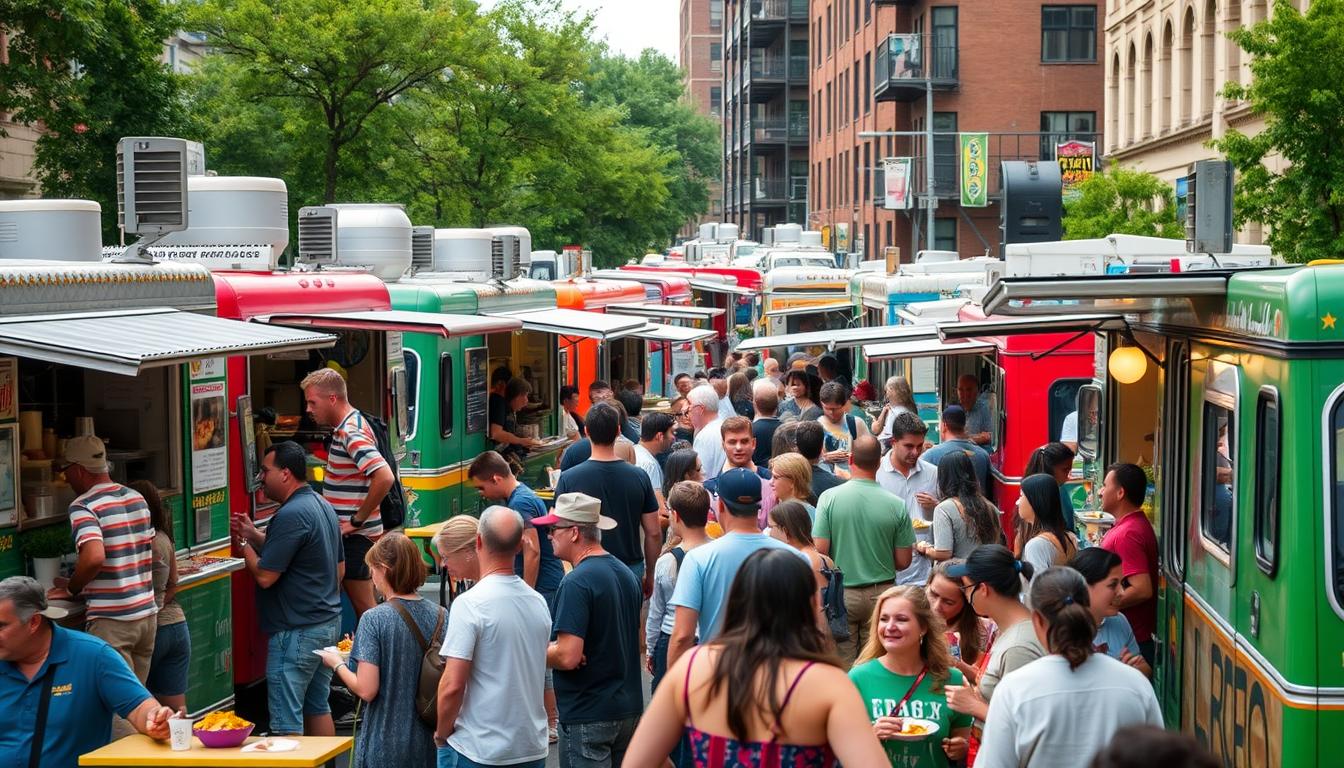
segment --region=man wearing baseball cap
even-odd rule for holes
[[[707,642],[720,632],[721,615],[731,584],[741,565],[750,554],[761,549],[785,549],[796,552],[793,548],[762,533],[757,522],[762,496],[762,479],[751,468],[733,467],[717,476],[718,519],[724,530],[724,535],[687,553],[681,566],[670,604],[675,607],[674,628],[669,643],[667,664],[670,669],[678,657],[697,641]]]
[[[122,656],[142,683],[147,679],[158,624],[152,579],[154,529],[147,504],[139,493],[110,479],[105,446],[99,438],[87,434],[67,440],[61,470],[78,497],[70,504],[69,515],[78,557],[73,576],[58,580],[48,596],[53,599],[84,598],[87,602],[87,631],[105,641]]]
[[[13,576],[0,581],[0,712],[11,713],[6,728],[0,731],[0,755],[7,755],[6,765],[40,764],[56,768],[74,768],[80,756],[111,742],[113,713],[126,718],[140,732],[164,742],[168,737],[168,718],[173,712],[156,701],[135,677],[123,659],[102,640],[89,634],[61,628],[54,621],[67,617],[66,609],[50,605],[39,582],[25,576]]]
[[[555,554],[573,566],[560,582],[553,623],[552,641],[547,649],[547,663],[554,671],[554,684],[559,716],[559,745],[561,765],[620,765],[643,709],[641,678],[642,657],[639,647],[640,616],[643,594],[640,583],[628,566],[602,548],[602,532],[617,528],[617,521],[602,514],[602,501],[583,493],[558,493],[553,514],[533,519],[535,527],[548,526]]]

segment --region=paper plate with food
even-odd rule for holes
[[[938,724],[929,720],[910,718],[903,719],[902,730],[892,738],[903,741],[919,741],[929,737],[938,732],[939,728]]]

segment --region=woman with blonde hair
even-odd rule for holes
[[[913,397],[912,389],[907,379],[902,376],[891,376],[886,380],[884,390],[886,402],[873,424],[873,430],[885,448],[892,439],[892,423],[897,415],[903,412],[908,412],[918,416],[918,408]]]
[[[795,451],[775,456],[768,465],[772,475],[770,482],[776,498],[776,503],[793,500],[800,502],[807,511],[810,519],[815,520],[816,513],[815,500],[811,495],[812,464],[804,457]]]
[[[447,612],[441,607],[420,597],[418,593],[428,573],[419,547],[402,533],[394,531],[381,536],[364,556],[376,589],[386,601],[361,615],[347,663],[333,650],[320,651],[323,660],[349,690],[368,704],[353,761],[355,768],[378,765],[432,765],[437,758],[433,731],[417,716],[414,692],[418,686],[425,649],[420,640],[436,650],[444,640]]]
[[[924,590],[912,584],[888,588],[879,598],[871,618],[869,638],[849,675],[867,706],[875,735],[880,739],[892,766],[918,766],[922,768],[944,768],[966,756],[972,718],[954,712],[946,705],[945,686],[963,684],[962,673],[956,669],[947,644],[943,619],[931,606]],[[927,721],[937,729],[921,740],[908,740],[910,719]]]

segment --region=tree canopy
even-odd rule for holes
[[[1172,238],[1183,237],[1183,229],[1177,221],[1172,188],[1157,177],[1142,171],[1113,166],[1104,173],[1094,175],[1080,186],[1081,198],[1067,205],[1063,220],[1064,238],[1068,240],[1101,238],[1113,234],[1125,234]]]
[[[1292,2],[1279,1],[1269,20],[1228,33],[1250,55],[1251,85],[1228,84],[1223,92],[1227,98],[1247,101],[1265,120],[1264,130],[1252,137],[1232,129],[1213,145],[1231,160],[1238,173],[1235,207],[1236,223],[1260,222],[1268,226],[1268,242],[1276,253],[1289,260],[1304,262],[1319,258],[1338,258],[1344,251],[1344,143],[1344,62],[1344,0],[1314,0],[1303,15]]]

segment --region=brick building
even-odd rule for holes
[[[724,0],[681,0],[680,9],[679,61],[682,69],[688,99],[702,113],[720,121],[722,114]],[[700,221],[720,221],[723,213],[722,180],[716,179],[709,184],[709,211],[699,220],[688,222],[680,233],[684,237],[696,237]]]
[[[762,228],[784,222],[802,223],[808,214],[809,50],[808,0],[729,0],[725,3],[724,56],[724,221],[738,224],[744,238],[759,239]]]
[[[887,245],[901,248],[903,260],[910,260],[917,249],[958,250],[964,257],[999,252],[999,162],[1006,159],[1054,160],[1054,144],[1067,138],[1098,142],[1104,95],[1100,23],[1106,7],[1100,3],[1005,0],[962,0],[958,3],[935,0],[812,0],[810,4],[811,51],[809,96],[814,116],[811,133],[811,209],[807,227],[821,230],[833,250],[863,251],[866,258],[879,258]],[[989,133],[988,206],[961,207],[958,132]],[[884,157],[912,157],[912,208],[900,211],[885,210],[882,165]],[[937,201],[931,238],[926,227],[926,126],[932,122],[933,191]],[[876,132],[918,135],[864,136]]]

